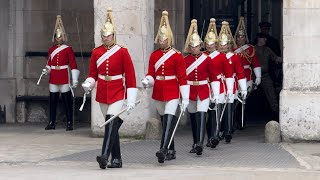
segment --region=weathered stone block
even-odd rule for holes
[[[280,127],[279,123],[275,121],[270,121],[266,124],[265,129],[265,142],[268,143],[279,143],[281,142]]]
[[[283,141],[302,141],[307,140],[320,141],[320,106],[318,106],[320,103],[320,93],[314,92],[303,92],[295,91],[297,92],[283,90],[281,93],[280,106],[280,118],[281,134]]]
[[[146,132],[145,139],[153,140],[157,140],[161,138],[161,134],[162,130],[161,121],[157,119],[153,118],[151,118],[151,119],[147,121],[146,126]]]

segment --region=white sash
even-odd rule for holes
[[[242,46],[235,50],[234,52],[238,54],[239,53],[245,50],[250,47],[250,46],[246,44]]]
[[[118,51],[121,47],[117,45],[114,45],[110,50],[106,52],[96,61],[97,67],[98,67],[111,56]]]
[[[208,56],[204,54],[202,54],[198,59],[189,66],[186,70],[186,74],[188,75],[196,68],[205,60]]]
[[[52,52],[50,56],[50,60],[52,60],[55,55],[64,49],[70,47],[66,45],[61,45],[61,46],[57,48]]]
[[[226,54],[226,58],[229,59],[235,54],[231,52],[229,52]]]
[[[210,53],[209,57],[212,59],[216,57],[216,56],[220,54],[221,53],[217,51],[213,51],[215,52]]]
[[[165,54],[156,62],[154,66],[155,66],[155,70],[156,72],[161,65],[162,64],[167,60],[174,54],[176,53],[174,49],[172,49]]]

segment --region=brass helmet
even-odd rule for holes
[[[159,40],[163,41],[168,39],[168,43],[170,46],[174,44],[173,35],[169,22],[168,16],[168,12],[167,11],[163,11],[162,13],[162,17],[161,18],[159,27],[158,32],[155,39],[155,43],[158,43]]]
[[[219,35],[219,45],[223,45],[230,44],[232,46],[236,45],[235,44],[235,42],[232,36],[231,30],[229,26],[229,23],[225,21],[223,21],[222,24],[221,29]]]
[[[116,39],[115,35],[116,33],[115,29],[115,25],[114,21],[112,17],[112,9],[110,8],[107,9],[106,21],[101,29],[101,36],[108,36],[112,34],[114,35],[114,41],[116,40],[115,37]]]
[[[67,40],[67,35],[65,31],[61,17],[61,15],[57,15],[57,17],[54,30],[52,38],[52,42],[54,42],[56,37],[58,37],[56,38],[62,37],[62,38],[65,43]]]
[[[185,53],[189,53],[189,44],[192,47],[197,47],[195,46],[201,45],[202,41],[201,38],[198,33],[197,28],[197,20],[195,19],[194,18],[191,22],[191,24],[189,30],[188,35],[186,39],[184,50]]]
[[[208,30],[204,41],[208,44],[210,45],[216,42],[218,42],[218,36],[215,22],[217,21],[213,18],[211,18],[210,21],[208,28]]]
[[[240,17],[240,19],[234,36],[236,38],[238,36],[245,36],[246,38],[246,42],[249,42],[246,30],[245,24],[244,17]]]

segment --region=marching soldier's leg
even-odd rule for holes
[[[226,124],[225,131],[225,142],[230,143],[232,138],[232,132],[231,134],[232,128],[232,124],[233,110],[232,112],[233,103],[227,103],[226,112],[227,112],[225,121],[226,119],[225,126]]]
[[[220,126],[220,120],[222,108],[222,106],[224,105],[220,104],[215,105],[217,106],[216,111],[213,111],[212,117],[209,119],[208,117],[208,121],[211,121],[211,125],[210,129],[211,133],[210,142],[211,148],[215,148],[219,143],[219,138],[218,138]]]
[[[115,134],[115,141],[111,151],[112,157],[111,162],[112,163],[107,166],[109,168],[122,168],[122,163],[120,147],[120,143],[119,132],[118,132],[123,122],[123,120],[119,118],[117,118],[113,121],[116,121],[117,125],[117,128]]]
[[[117,136],[118,132],[118,130],[122,124],[122,120],[118,117],[117,117],[105,126],[104,141],[103,139],[102,151],[101,155],[96,157],[97,162],[98,162],[101,169],[105,169],[107,165],[108,160],[111,154],[112,154],[113,158],[115,155],[117,158],[117,154],[113,155],[112,153],[113,147],[115,143],[117,138],[119,139],[119,136]],[[106,121],[112,117],[118,112],[120,111],[123,105],[123,99],[112,104],[108,105],[101,103],[100,104],[100,108],[105,108],[109,110],[105,111],[107,113],[106,117],[105,121]],[[117,165],[121,167],[122,165],[121,160],[120,163],[116,164]],[[120,147],[118,149],[120,152]]]
[[[170,145],[167,155],[166,154],[165,160],[169,160],[176,159],[175,152],[174,139],[173,139]],[[161,122],[163,128],[163,116],[160,115],[161,119]],[[163,146],[163,140],[162,138],[160,148]]]
[[[187,109],[189,113],[191,127],[193,140],[192,149],[188,152],[191,153],[196,153],[195,147],[197,142],[197,130],[196,115],[196,111],[197,105],[196,101],[190,101],[190,103],[187,108]]]
[[[46,130],[48,130],[55,129],[56,115],[57,106],[59,97],[59,91],[57,87],[57,89],[53,88],[58,85],[49,85],[50,92],[49,103],[49,122],[45,129]]]
[[[191,126],[192,132],[193,142],[192,149],[188,152],[191,153],[196,153],[195,146],[197,142],[197,128],[196,117],[196,113],[189,113],[190,117]]]
[[[195,148],[196,150],[196,154],[198,155],[202,155],[203,147],[203,143],[205,134],[206,122],[206,112],[197,112],[196,114],[197,130],[197,143]]]
[[[64,104],[66,111],[67,122],[66,131],[70,131],[73,130],[73,116],[72,99],[72,95],[71,91],[66,91],[68,92],[62,93],[61,94]]]
[[[212,145],[210,141],[210,139],[212,136],[213,128],[212,130],[213,125],[213,121],[215,121],[216,116],[215,112],[216,114],[215,110],[209,110],[215,108],[216,108],[214,103],[211,103],[210,105],[210,109],[208,109],[208,117],[206,127],[207,134],[208,138],[206,146],[209,147],[213,146]]]
[[[163,143],[161,148],[160,149],[156,154],[157,158],[158,156],[158,161],[159,163],[163,163],[168,152],[168,145],[173,132],[174,128],[176,124],[176,119],[174,116],[174,115],[169,114],[165,114],[164,116],[163,127],[163,131],[162,135]]]

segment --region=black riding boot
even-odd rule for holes
[[[202,155],[203,148],[203,144],[205,135],[206,121],[206,112],[197,112],[196,115],[197,131],[197,143],[195,148],[197,156],[198,155]]]
[[[111,160],[111,164],[110,164],[106,167],[111,168],[122,168],[122,162],[121,155],[120,144],[119,131],[121,124],[122,126],[123,120],[119,118],[118,117],[117,124],[117,129],[115,139],[115,141],[111,151],[112,158]]]
[[[197,129],[196,116],[195,118],[196,114],[197,113],[189,113],[190,117],[191,126],[192,132],[193,142],[192,149],[188,152],[191,153],[196,153],[195,147],[197,142]]]
[[[158,161],[159,163],[163,163],[168,152],[168,147],[171,136],[172,138],[173,131],[177,121],[174,115],[166,114],[165,114],[163,118],[163,128],[161,145],[160,149],[156,154],[157,158],[158,156]]]
[[[213,146],[212,145],[210,141],[210,137],[212,136],[212,129],[211,131],[212,125],[212,120],[216,119],[215,118],[215,110],[210,110],[210,109],[214,109],[215,108],[215,104],[213,103],[210,104],[210,108],[208,111],[208,117],[206,125],[207,138],[208,137],[206,146],[209,147]]]
[[[107,165],[108,160],[111,153],[112,148],[115,142],[118,126],[118,119],[120,118],[115,118],[115,119],[106,125],[105,128],[104,138],[102,147],[102,151],[101,156],[97,156],[96,159],[101,169],[105,169]],[[106,115],[106,120],[107,120],[113,116],[114,115]]]
[[[176,159],[176,153],[174,143],[174,138],[173,138],[171,143],[167,154],[165,158],[165,160],[169,160]],[[161,119],[162,128],[164,124],[163,123],[163,117],[165,117],[160,115]],[[163,145],[163,141],[164,139],[161,140],[160,149]]]
[[[211,114],[208,119],[208,123],[209,121],[211,125],[209,130],[211,135],[209,138],[209,143],[211,148],[215,148],[219,143],[219,139],[220,121],[221,113],[223,106],[222,104],[217,104],[217,107],[215,111],[209,111]]]
[[[225,129],[225,141],[226,143],[230,143],[232,138],[232,126],[233,110],[233,105],[232,103],[228,103],[226,109],[226,117],[225,121],[226,119],[225,126],[226,124]]]
[[[66,126],[66,131],[70,131],[73,130],[73,111],[72,102],[73,98],[72,100],[72,95],[71,91],[69,91],[65,93],[61,93],[61,94],[65,108],[66,112],[67,125]]]
[[[59,97],[59,92],[50,92],[49,103],[49,122],[45,129],[46,130],[48,130],[55,129],[56,115],[57,105]]]

